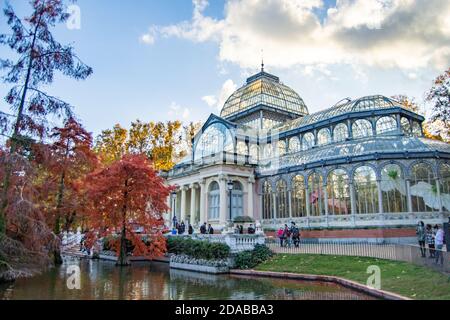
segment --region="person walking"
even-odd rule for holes
[[[429,224],[427,224],[426,229],[426,243],[428,246],[429,254],[429,258],[434,258],[434,251],[435,245],[434,241],[435,235],[433,231],[432,226]]]
[[[441,225],[439,225],[436,233],[435,240],[435,245],[436,249],[435,256],[435,263],[438,264],[440,259],[440,263],[442,266],[443,262],[443,253],[442,251],[444,243],[444,231]]]
[[[425,243],[426,233],[425,226],[423,221],[420,221],[417,226],[416,231],[416,233],[418,241],[420,248],[421,255],[422,257],[426,257],[426,252]]]

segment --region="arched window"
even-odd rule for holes
[[[220,205],[220,190],[219,185],[216,181],[212,181],[209,187],[208,198],[208,216],[210,220],[212,220],[219,219]]]
[[[323,189],[323,180],[322,176],[318,173],[314,173],[309,176],[308,181],[308,189],[309,195],[308,204],[310,207],[310,216],[319,216],[325,214],[324,202]]]
[[[291,137],[289,141],[289,151],[290,153],[294,153],[300,151],[300,142],[298,137]]]
[[[305,134],[302,139],[302,149],[305,150],[311,149],[311,148],[315,146],[315,138],[313,133],[309,132]]]
[[[259,149],[258,145],[254,144],[253,143],[250,147],[250,161],[253,163],[258,161],[259,157]]]
[[[352,125],[353,138],[357,139],[358,138],[368,137],[373,135],[372,126],[371,122],[367,120],[363,119],[360,119],[355,121]]]
[[[340,123],[333,129],[334,142],[341,142],[346,140],[349,136],[348,128],[346,124],[342,123]]]
[[[402,133],[407,136],[410,136],[411,134],[411,127],[410,123],[408,119],[404,117],[401,118],[401,123]]]
[[[439,209],[440,205],[439,198],[438,198],[436,182],[433,172],[431,169],[429,164],[423,163],[418,163],[412,167],[411,172],[411,189],[410,187],[411,194],[412,212],[431,212]]]
[[[381,172],[381,181],[380,185],[382,193],[383,208],[383,212],[390,213],[407,212],[407,202],[406,181],[399,165],[393,164],[389,164],[384,166]]]
[[[208,127],[202,134],[200,138],[196,143],[194,154],[194,159],[198,160],[205,157],[222,152],[222,151],[233,152],[234,147],[233,138],[231,133],[229,129],[224,125],[220,123],[215,123]]]
[[[357,214],[370,214],[379,212],[378,201],[378,192],[376,180],[376,176],[375,172],[371,167],[367,166],[363,166],[356,169],[354,175],[355,205]]]
[[[381,117],[376,123],[376,131],[377,135],[379,135],[387,133],[391,133],[397,130],[397,124],[396,119],[390,116],[384,116],[386,117]]]
[[[450,165],[448,164],[442,164],[440,167],[440,174],[441,182],[440,189],[442,205],[445,211],[450,211]]]
[[[277,218],[288,218],[289,216],[289,206],[288,202],[287,185],[285,181],[281,179],[277,182],[276,187],[276,196]]]
[[[236,148],[237,150],[237,154],[242,155],[247,155],[248,153],[248,151],[246,143],[243,141],[238,141],[237,144]]]
[[[279,141],[278,142],[278,154],[281,156],[286,154],[286,142],[282,140],[281,140]]]
[[[306,194],[305,189],[304,176],[298,175],[293,178],[292,183],[291,199],[292,203],[292,217],[307,217],[306,208]]]
[[[419,123],[414,121],[412,127],[412,134],[417,137],[421,137],[422,135],[421,123],[420,125]]]
[[[269,181],[265,181],[263,185],[263,219],[272,219],[274,218],[273,211],[273,202],[272,189],[271,185]]]
[[[329,129],[325,128],[323,129],[321,129],[318,133],[318,145],[326,145],[331,143],[331,134]]]
[[[243,191],[241,183],[237,181],[233,181],[232,200],[232,208],[231,212],[232,216],[233,219],[239,216],[243,216]],[[228,208],[229,210],[229,206],[228,204]]]
[[[328,213],[331,215],[345,215],[351,213],[351,205],[349,185],[349,179],[347,174],[345,170],[341,169],[336,169],[331,172],[328,177],[327,185],[328,207]]]

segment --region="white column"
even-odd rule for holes
[[[173,203],[172,199],[172,195],[170,192],[169,195],[166,200],[166,204],[168,209],[166,212],[166,214],[164,216],[165,223],[167,226],[171,226],[173,209],[172,208]]]
[[[205,204],[206,200],[206,195],[205,182],[203,179],[200,183],[200,206],[199,204],[200,210],[200,225],[207,221],[207,212]]]
[[[274,219],[278,218],[277,217],[277,205],[276,196],[276,192],[274,192],[272,193],[273,207],[273,211]]]
[[[183,186],[181,189],[181,196],[180,211],[181,209],[180,216],[180,223],[186,219],[186,195],[187,187]]]
[[[309,188],[306,188],[305,186],[305,190],[306,206],[306,213],[308,218],[308,220],[311,214],[310,213],[310,203]]]
[[[191,191],[191,197],[190,216],[190,223],[193,227],[195,225],[196,217],[196,188],[197,188],[196,184],[192,184],[190,185]]]
[[[324,185],[323,188],[323,196],[324,204],[323,202],[324,207],[326,223],[327,226],[329,226],[329,221],[328,204],[328,200],[327,185]]]
[[[292,219],[292,191],[293,190],[289,189],[288,193],[288,197],[289,213],[289,218]]]
[[[224,225],[225,226],[227,219],[227,205],[228,201],[227,190],[227,178],[224,174],[219,177],[220,195],[220,221],[219,219],[220,224]]]
[[[356,225],[356,199],[355,194],[354,185],[355,184],[351,183],[349,185],[350,192],[351,210],[352,222],[353,226]]]
[[[436,179],[436,184],[437,194],[439,202],[439,212],[442,212],[443,210],[442,200],[441,195],[440,184],[440,180],[438,179]]]
[[[413,212],[412,211],[412,207],[411,190],[411,184],[409,179],[406,180],[407,192],[407,208],[409,213]]]
[[[253,177],[252,177],[248,179],[247,196],[247,215],[252,218],[254,218],[253,198],[253,194],[254,190],[253,186],[255,181]]]
[[[379,209],[379,213],[382,214],[383,212],[383,202],[382,198],[381,181],[379,180],[377,180],[378,199]]]

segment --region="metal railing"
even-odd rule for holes
[[[442,272],[450,273],[450,253],[445,250],[439,250],[427,248],[423,252],[419,246],[411,245],[364,243],[347,242],[340,241],[338,242],[330,240],[329,242],[314,242],[306,240],[302,240],[296,245],[291,241],[284,241],[283,246],[280,245],[280,240],[273,238],[266,238],[266,244],[274,253],[283,254],[310,254],[327,255],[350,256],[367,257],[407,262],[417,265],[427,267]],[[438,261],[435,257],[438,256]]]

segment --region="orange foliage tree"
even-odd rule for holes
[[[168,209],[166,202],[172,188],[166,186],[163,179],[158,176],[147,157],[143,155],[125,155],[119,160],[88,175],[86,179],[86,194],[89,204],[87,211],[90,230],[87,234],[87,245],[92,247],[97,240],[105,238],[112,238],[111,243],[118,255],[118,265],[129,265],[127,254],[127,241],[131,242],[133,255],[144,256],[150,259],[162,255],[166,249],[163,234],[164,222],[163,215]],[[135,232],[137,226],[144,230],[140,235]]]

